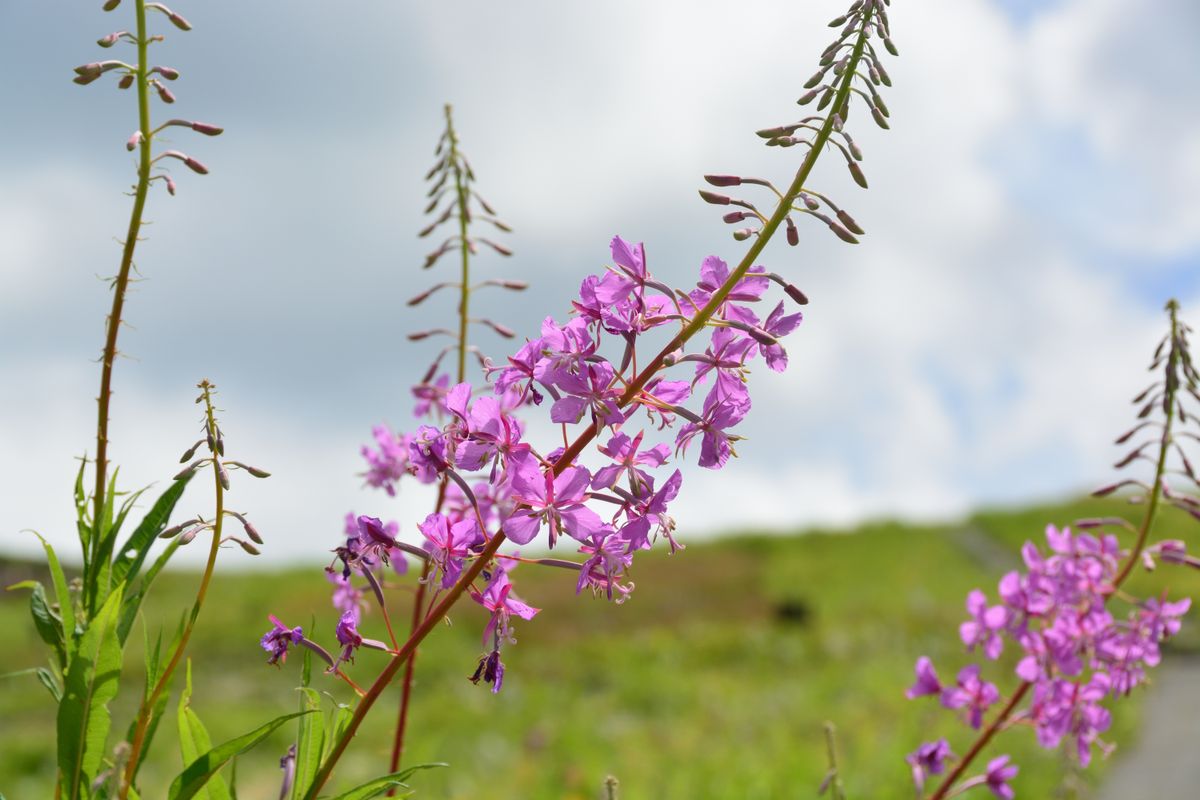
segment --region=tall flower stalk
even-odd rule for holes
[[[460,278],[457,284],[439,283],[408,301],[410,306],[420,305],[433,293],[443,288],[458,288],[457,333],[453,346],[456,368],[456,384],[466,382],[468,354],[473,350],[469,337],[472,283],[471,259],[481,241],[503,256],[511,256],[511,250],[489,239],[471,237],[470,226],[476,220],[487,222],[506,234],[512,229],[496,217],[494,210],[472,187],[475,177],[469,162],[461,150],[458,135],[454,126],[452,105],[444,106],[445,127],[435,150],[437,161],[427,174],[425,179],[431,184],[426,212],[436,218],[418,234],[424,239],[445,223],[456,223],[458,235],[449,237],[427,256],[424,268],[429,269],[456,246],[460,256]],[[415,649],[406,665],[391,755],[389,772],[395,773],[400,767],[414,678],[417,653]],[[422,620],[429,574],[429,560],[424,560],[414,599],[409,635],[416,630]],[[434,377],[445,354],[444,349],[435,359],[418,389],[423,398],[437,398],[449,383],[448,378],[442,387]],[[527,287],[523,282],[508,280],[491,280],[483,284],[520,292]],[[440,513],[446,499],[446,478],[440,482],[433,513]],[[484,319],[485,324],[503,336],[511,337],[511,331],[498,324]],[[425,338],[426,332],[414,334],[417,339]],[[472,199],[479,210],[472,212]]]
[[[670,443],[652,444],[660,432],[673,428],[675,457],[697,450],[700,467],[719,470],[728,462],[740,437],[730,431],[749,413],[748,365],[760,355],[773,372],[787,368],[787,354],[779,340],[800,325],[800,313],[787,314],[785,300],[763,317],[753,310],[774,282],[796,304],[808,300],[792,282],[755,264],[768,242],[785,225],[790,244],[800,241],[794,217],[814,216],[847,242],[864,233],[850,215],[807,185],[816,162],[825,151],[844,155],[854,181],[865,188],[860,151],[844,130],[852,106],[865,107],[877,124],[886,128],[888,114],[877,87],[891,84],[874,44],[893,52],[884,0],[858,0],[834,24],[842,33],[824,52],[801,106],[817,100],[817,114],[758,133],[769,146],[806,149],[799,168],[783,192],[764,179],[731,175],[706,175],[711,187],[756,186],[768,190],[775,205],[765,214],[749,201],[706,190],[700,193],[705,202],[734,207],[725,222],[750,221],[733,236],[751,245],[733,269],[715,255],[705,260],[695,289],[671,289],[651,273],[646,248],[616,236],[611,242],[612,266],[583,280],[570,322],[543,321],[540,337],[528,340],[505,364],[490,367],[491,392],[478,393],[468,382],[432,388],[423,395],[443,425],[422,425],[415,433],[379,438],[380,451],[367,451],[371,481],[391,492],[404,475],[443,487],[441,509],[418,525],[427,543],[415,553],[426,562],[425,580],[433,596],[405,643],[384,648],[392,657],[360,698],[301,797],[316,800],[371,708],[430,633],[466,593],[489,613],[482,656],[472,677],[499,691],[506,675],[500,651],[511,642],[514,619],[530,620],[538,612],[513,593],[512,568],[528,562],[576,571],[578,587],[621,603],[634,590],[626,575],[635,555],[660,539],[679,549],[668,507],[680,491],[682,472],[656,476],[673,454]],[[344,581],[357,573],[366,576],[381,607],[384,602],[371,571],[414,550],[396,538],[397,528],[363,515],[350,527],[347,543],[337,551]],[[505,541],[526,545],[545,532],[549,546],[573,539],[585,560],[524,558],[499,552]],[[548,404],[550,421],[562,429],[562,445],[535,449],[515,415]],[[356,609],[345,609],[337,632],[346,662],[364,642]],[[712,336],[703,352],[686,353],[684,347],[704,330]],[[707,392],[698,411],[684,405],[700,386]],[[644,410],[651,427],[637,431],[633,420]],[[439,252],[467,241],[462,229]],[[582,463],[584,454],[604,464],[594,472]],[[669,371],[691,370],[691,379],[671,380]],[[639,358],[638,347],[654,347],[654,356]],[[606,345],[617,348],[612,362],[602,353]],[[416,337],[455,333],[439,328]],[[652,331],[663,345],[645,345]]]
[[[1004,754],[991,760],[982,774],[965,778],[969,769],[998,734],[1019,722],[1032,726],[1042,747],[1069,745],[1080,766],[1088,766],[1094,748],[1111,749],[1100,738],[1112,720],[1105,702],[1125,696],[1145,680],[1146,671],[1160,663],[1160,643],[1176,633],[1191,602],[1133,598],[1122,588],[1138,566],[1153,570],[1157,562],[1200,567],[1181,540],[1150,541],[1160,509],[1167,502],[1200,520],[1197,476],[1181,442],[1197,433],[1182,429],[1197,419],[1185,403],[1200,400],[1200,375],[1192,364],[1188,342],[1189,327],[1179,319],[1179,305],[1173,300],[1166,305],[1170,328],[1152,357],[1151,370],[1161,370],[1161,378],[1134,398],[1139,422],[1116,440],[1119,446],[1152,432],[1158,434],[1138,443],[1114,465],[1123,471],[1144,461],[1154,465],[1151,483],[1126,478],[1095,492],[1104,497],[1130,485],[1143,493],[1131,499],[1146,506],[1137,527],[1118,517],[1077,520],[1070,529],[1047,528],[1048,555],[1029,542],[1022,550],[1026,570],[1007,574],[999,584],[1000,604],[990,606],[984,593],[975,589],[966,600],[970,619],[959,628],[967,649],[980,648],[988,660],[998,659],[1007,640],[1017,644],[1022,655],[1015,672],[1020,681],[986,726],[982,721],[989,708],[1003,700],[998,688],[983,678],[980,664],[971,664],[960,673],[955,685],[943,686],[929,658],[917,661],[917,679],[908,697],[937,696],[946,708],[964,710],[969,726],[981,731],[964,755],[956,760],[945,739],[924,744],[909,757],[920,798],[929,776],[945,773],[928,800],[944,800],[981,785],[1003,799],[1016,795],[1010,783],[1019,770]],[[1120,533],[1133,536],[1128,550],[1119,546]],[[1130,608],[1123,618],[1114,613],[1120,603]]]

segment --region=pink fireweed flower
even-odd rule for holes
[[[423,424],[409,441],[409,450],[408,454],[409,470],[421,483],[432,483],[439,479],[449,466],[448,452],[454,452],[449,448],[445,433],[434,427]]]
[[[473,547],[482,542],[483,537],[476,520],[472,517],[468,517],[452,524],[446,516],[440,513],[429,514],[418,527],[426,539],[431,562],[434,568],[430,575],[431,579],[440,573],[442,588],[449,588],[455,584],[461,574],[463,562],[470,554]]]
[[[396,435],[387,426],[379,425],[371,429],[378,449],[374,450],[364,445],[361,449],[362,457],[368,462],[368,469],[364,476],[368,484],[374,487],[384,489],[390,497],[395,495],[395,484],[408,472],[409,444],[406,437]]]
[[[730,275],[729,267],[725,261],[715,256],[709,256],[702,261],[700,281],[696,284],[698,288],[688,294],[689,302],[685,302],[683,306],[684,313],[693,314],[705,306]],[[769,281],[762,266],[752,266],[748,273],[733,289],[726,299],[718,313],[723,317],[730,303],[757,302],[767,290]]]
[[[774,338],[778,339],[791,333],[802,323],[803,315],[799,312],[789,315],[784,314],[785,304],[781,301],[771,313],[763,324],[762,329]],[[769,368],[773,371],[782,373],[786,370],[788,359],[786,351],[781,344],[768,344],[760,343],[759,348]]]
[[[1004,606],[987,606],[987,599],[982,591],[972,590],[967,597],[966,606],[973,619],[960,624],[960,637],[969,650],[973,650],[976,645],[982,644],[985,655],[990,659],[994,660],[999,657],[1003,646],[1003,641],[1000,635],[1008,620],[1008,612]]]
[[[971,727],[978,730],[981,726],[983,714],[988,708],[999,700],[999,692],[995,685],[981,680],[979,676],[980,666],[972,663],[961,670],[958,676],[956,686],[944,688],[940,701],[946,708],[953,709],[967,708],[968,720]]]
[[[921,696],[940,695],[943,689],[931,661],[928,657],[923,656],[918,659],[915,666],[916,680],[913,686],[908,689],[905,696],[909,699],[914,699]]]
[[[985,778],[986,785],[993,794],[1002,800],[1013,800],[1014,792],[1008,782],[1020,771],[1016,765],[1009,766],[1010,756],[1002,755],[988,762]]]
[[[927,776],[940,774],[944,771],[946,763],[955,758],[945,738],[932,742],[924,743],[915,751],[907,756],[906,761],[911,765],[913,780],[919,794],[923,792]]]
[[[513,498],[519,505],[503,522],[503,529],[507,537],[517,544],[526,544],[534,539],[543,524],[549,526],[549,546],[554,547],[560,530],[580,542],[586,542],[605,525],[597,513],[584,505],[591,476],[587,469],[580,467],[568,467],[556,478],[551,471],[543,472],[536,459],[526,455],[510,469],[510,479]]]
[[[486,587],[482,593],[471,587],[470,592],[472,598],[492,614],[482,634],[485,644],[489,641],[511,641],[510,618],[514,616],[527,621],[532,620],[541,610],[528,605],[512,592],[512,585],[505,567],[501,566],[494,570]]]
[[[449,374],[442,374],[432,383],[423,383],[413,387],[411,391],[417,402],[413,409],[413,417],[422,418],[429,416],[431,411],[440,408],[446,395],[450,380]]]
[[[664,443],[639,451],[644,432],[640,432],[632,439],[623,433],[615,434],[606,444],[598,447],[599,451],[616,462],[597,471],[592,482],[592,489],[604,489],[612,486],[627,472],[632,485],[643,485],[651,483],[653,478],[638,466],[661,467],[670,455],[670,446]]]
[[[269,619],[273,624],[273,628],[261,637],[261,647],[270,654],[267,664],[278,665],[285,662],[290,644],[299,644],[303,639],[303,632],[301,627],[289,628],[282,623],[273,615],[269,615]]]
[[[459,443],[456,450],[456,461],[459,468],[470,471],[481,469],[491,461],[490,482],[495,482],[497,473],[502,466],[506,468],[511,460],[530,451],[530,445],[521,442],[523,429],[519,421],[503,411],[500,401],[495,397],[481,396],[473,402],[465,419],[468,433],[467,438]]]
[[[725,392],[719,391],[717,386],[706,396],[700,421],[687,423],[678,432],[676,442],[677,453],[685,451],[690,441],[698,435],[702,436],[699,466],[713,469],[721,469],[734,453],[730,442],[739,438],[726,433],[727,429],[736,425],[744,419],[750,408],[749,397],[742,384],[729,381],[729,387],[742,386],[740,390]],[[719,375],[718,386],[722,382]]]
[[[384,651],[388,651],[388,646],[380,641],[363,637],[357,627],[359,621],[357,615],[351,611],[346,611],[340,618],[335,630],[336,638],[343,648],[338,658],[330,667],[328,671],[335,672],[341,663],[353,662],[355,653],[359,647],[364,647]]]
[[[564,372],[559,374],[555,385],[568,395],[553,403],[551,410],[551,420],[556,423],[578,423],[586,411],[598,427],[619,426],[626,418],[616,403],[622,392],[614,383],[615,371],[608,362],[586,364],[579,374]]]
[[[350,613],[355,615],[356,620],[360,618],[363,611],[367,608],[367,604],[364,592],[353,585],[352,581],[347,577],[331,569],[326,569],[326,577],[335,587],[332,596],[332,604],[341,614]]]
[[[579,551],[590,556],[582,566],[577,584],[577,595],[587,587],[597,594],[604,594],[606,598],[619,604],[625,601],[634,589],[633,582],[622,583],[621,579],[626,569],[631,565],[633,557],[629,541],[620,533],[614,531],[610,528],[605,528],[593,534],[591,543],[582,545]]]

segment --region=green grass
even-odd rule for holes
[[[826,768],[821,723],[836,722],[846,783],[851,798],[908,800],[913,794],[903,756],[923,740],[946,735],[961,753],[970,733],[934,703],[904,700],[916,655],[929,654],[947,678],[967,661],[956,636],[966,591],[979,585],[994,594],[995,579],[1016,563],[1016,547],[1027,538],[1039,539],[1046,522],[1114,511],[1115,502],[981,513],[964,524],[939,528],[880,523],[847,533],[816,532],[792,537],[752,535],[692,546],[678,555],[646,554],[638,559],[634,597],[622,606],[576,595],[570,573],[521,567],[516,576],[523,598],[545,610],[535,621],[519,626],[520,644],[506,649],[507,679],[499,696],[467,681],[481,650],[482,611],[461,606],[421,651],[407,762],[446,761],[451,768],[418,774],[419,796],[434,798],[595,798],[609,773],[621,779],[621,798],[812,798]],[[309,571],[216,576],[212,598],[193,639],[194,707],[219,742],[297,706],[298,658],[279,670],[266,666],[257,644],[270,610],[293,626],[317,618],[316,638],[331,642],[334,617],[319,566]],[[53,774],[53,709],[49,697],[33,677],[23,676],[0,682],[0,790],[12,798],[48,797]],[[398,691],[394,688],[372,713],[338,773],[343,781],[369,777],[385,769]],[[1006,734],[999,746],[1021,765],[1017,794],[1027,798],[1052,797],[1065,772],[1059,755],[1039,750],[1025,730]],[[0,599],[0,673],[37,666],[43,657],[22,597]],[[268,740],[237,765],[242,798],[275,798],[279,779],[278,762],[292,732]],[[165,575],[147,606],[148,625],[170,629],[193,595],[196,576],[180,573]],[[149,797],[158,797],[179,767],[173,702],[141,779]],[[115,707],[116,726],[127,725],[141,678],[141,650],[136,640],[126,654],[124,692]],[[1200,580],[1169,569],[1131,585],[1138,593],[1157,592],[1170,580],[1173,594],[1198,593]],[[1118,707],[1112,740],[1127,742],[1136,725],[1137,700]],[[367,682],[382,660],[364,651],[353,675]],[[342,686],[318,674],[314,684],[347,701]],[[1006,666],[991,667],[1002,688],[1012,685]],[[363,627],[384,639],[376,614]],[[4,577],[10,583],[25,576],[10,567]],[[399,618],[407,596],[395,590]]]

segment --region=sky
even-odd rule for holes
[[[604,268],[612,235],[645,242],[652,268],[668,283],[688,287],[709,253],[735,262],[744,250],[696,194],[705,172],[733,172],[789,181],[798,152],[764,148],[753,130],[791,121],[841,2],[655,0],[398,3],[363,0],[346,9],[316,2],[178,1],[194,31],[166,28],[155,59],[181,70],[170,115],[223,124],[227,133],[213,140],[179,133],[170,143],[209,164],[208,177],[177,172],[179,196],[153,193],[115,379],[112,450],[124,488],[163,487],[199,427],[194,384],[207,377],[219,386],[229,454],[273,471],[271,480],[236,483],[229,499],[268,539],[261,565],[320,560],[338,539],[347,510],[398,520],[407,536],[428,510],[429,495],[406,489],[397,500],[362,489],[360,448],[375,423],[410,426],[410,387],[430,360],[431,347],[404,338],[453,310],[449,297],[413,312],[403,302],[440,276],[421,271],[423,184],[448,101],[483,192],[512,227],[512,259],[481,255],[476,274],[530,281],[529,293],[480,297],[480,311],[531,337],[546,314],[562,319],[581,278]],[[1150,354],[1164,327],[1164,301],[1176,295],[1195,324],[1200,310],[1200,52],[1193,45],[1200,9],[1192,0],[895,0],[890,15],[901,58],[890,60],[892,131],[851,119],[872,189],[860,191],[832,158],[812,178],[868,230],[860,245],[845,246],[819,225],[803,226],[800,248],[773,242],[760,260],[801,286],[812,301],[788,346],[792,367],[782,375],[756,370],[738,460],[719,473],[688,467],[676,515],[684,541],[726,532],[848,525],[875,517],[948,521],[981,506],[1059,498],[1105,482]],[[0,30],[12,32],[0,56],[0,244],[0,552],[36,553],[36,529],[69,557],[75,542],[70,493],[79,455],[92,451],[107,277],[116,271],[135,166],[122,146],[137,122],[134,99],[104,80],[83,88],[71,83],[73,66],[103,57],[94,39],[130,24],[128,5],[104,15],[99,2],[2,1]],[[204,513],[212,497],[196,486],[180,511]],[[497,359],[516,348],[482,332],[477,342]]]

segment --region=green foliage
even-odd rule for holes
[[[395,797],[410,797],[416,790],[410,789],[404,782],[414,773],[419,770],[448,766],[442,762],[416,765],[367,782],[347,792],[338,795],[330,800],[369,800],[382,795],[390,789],[396,788],[400,790],[395,793]]]
[[[108,704],[117,693],[122,662],[122,649],[116,633],[117,614],[122,600],[123,587],[119,586],[109,596],[81,637],[79,647],[66,675],[63,696],[58,712],[58,764],[63,800],[72,800],[88,796],[89,785],[95,777],[103,757],[111,720]]]
[[[168,792],[168,800],[189,800],[205,788],[220,769],[233,758],[248,751],[281,726],[307,712],[298,712],[279,717],[247,733],[226,742],[202,754],[185,768],[173,781]]]
[[[58,614],[51,609],[42,584],[34,580],[26,580],[8,587],[8,591],[30,588],[30,612],[34,623],[34,627],[42,641],[53,649],[60,667],[65,667],[67,662],[66,649],[64,641],[62,621]]]
[[[300,710],[308,713],[299,718],[299,733],[297,743],[295,780],[293,786],[293,798],[302,798],[310,787],[320,766],[324,749],[326,719],[321,712],[321,695],[310,687],[312,654],[306,648],[303,658]]]
[[[183,763],[187,767],[213,748],[210,736],[196,713],[190,706],[192,691],[191,660],[187,660],[185,686],[180,696],[177,715],[178,732]],[[196,792],[195,796],[201,800],[231,800],[229,789],[220,775],[214,773],[205,785]]]

